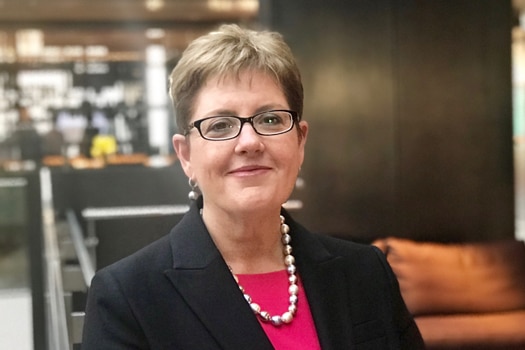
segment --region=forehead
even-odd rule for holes
[[[218,110],[227,110],[242,115],[246,115],[251,114],[253,110],[257,110],[266,105],[274,107],[287,108],[288,104],[281,86],[273,76],[264,72],[256,71],[245,71],[238,74],[232,74],[217,76],[213,76],[207,79],[197,94],[195,99],[193,117],[197,117],[202,118]]]
[[[205,81],[201,90],[206,87],[213,86],[223,87],[228,86],[235,86],[243,88],[250,88],[255,85],[264,84],[270,84],[280,89],[282,88],[275,76],[265,71],[254,69],[245,69],[234,72],[227,72],[220,74],[211,75]]]

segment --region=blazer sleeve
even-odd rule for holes
[[[385,256],[377,247],[373,247],[385,269],[390,280],[391,290],[391,303],[394,320],[393,324],[397,325],[397,331],[399,335],[399,348],[409,350],[423,350],[426,348],[424,342],[417,326],[412,316],[408,310],[401,294],[397,278],[387,261]]]
[[[107,350],[118,349],[148,349],[149,347],[142,330],[134,316],[129,304],[124,294],[119,286],[118,280],[113,276],[109,270],[100,270],[95,276],[92,281],[88,295],[85,320],[82,340],[81,349],[86,350],[98,350],[103,349]]]

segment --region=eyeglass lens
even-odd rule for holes
[[[286,111],[270,111],[258,114],[250,118],[243,118],[231,116],[220,116],[203,119],[197,126],[200,130],[201,135],[206,139],[219,140],[237,137],[241,129],[243,124],[247,122],[251,124],[257,133],[263,135],[273,135],[283,133],[291,129],[293,122],[293,118],[292,114]]]

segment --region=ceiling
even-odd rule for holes
[[[151,44],[162,44],[173,54],[185,48],[192,39],[214,28],[220,23],[232,22],[248,23],[256,20],[259,12],[259,0],[0,0],[0,62],[6,63],[44,61],[51,59],[68,60],[85,59],[85,55],[77,56],[60,53],[60,48],[69,47],[69,53],[73,52],[73,48],[93,46],[107,47],[103,60],[142,60],[145,47]],[[17,52],[17,44],[24,29],[28,40],[36,40],[41,49],[28,55]]]

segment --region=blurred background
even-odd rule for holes
[[[167,233],[187,209],[188,184],[169,145],[176,128],[167,93],[167,76],[190,41],[226,22],[280,31],[293,49],[302,71],[305,90],[305,118],[311,124],[306,158],[295,190],[287,206],[298,220],[315,231],[365,243],[386,235],[438,242],[482,241],[511,238],[525,239],[525,58],[524,1],[462,0],[449,1],[353,0],[0,0],[0,347],[7,349],[62,349],[78,347],[85,294],[91,273]]]

